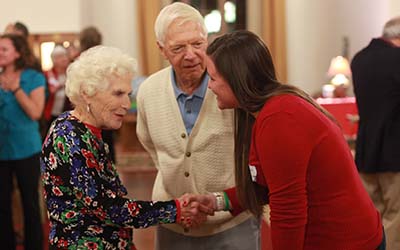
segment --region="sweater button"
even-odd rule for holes
[[[182,133],[181,136],[181,138],[186,138],[186,134],[184,133]]]
[[[186,156],[189,157],[191,156],[191,152],[186,152]]]
[[[189,172],[185,172],[184,175],[185,177],[189,177],[190,173]]]

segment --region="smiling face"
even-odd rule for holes
[[[122,77],[118,77],[114,76],[109,79],[109,85],[107,89],[103,90],[98,90],[96,94],[90,97],[84,97],[85,101],[89,104],[90,108],[90,112],[91,116],[88,120],[88,123],[102,129],[110,129],[115,130],[120,128],[122,124],[123,118],[127,113],[130,107],[131,102],[130,99],[130,95],[132,91],[131,83],[132,77],[131,75],[127,75]]]
[[[212,90],[217,97],[217,101],[219,109],[225,109],[238,108],[239,104],[237,99],[228,83],[219,73],[216,68],[214,63],[211,58],[207,56],[206,59],[207,70],[210,78],[208,85],[208,88]]]
[[[205,71],[205,52],[207,45],[207,39],[200,25],[194,22],[190,21],[180,24],[178,19],[171,23],[166,34],[164,44],[163,46],[158,44],[162,54],[171,64],[176,74],[176,80],[181,84],[197,82],[200,84],[201,79]]]
[[[16,60],[20,57],[20,54],[16,50],[12,42],[9,38],[1,38],[0,41],[0,67],[6,67],[14,64]]]

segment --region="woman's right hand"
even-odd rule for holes
[[[20,87],[20,71],[19,71],[12,74],[7,74],[9,75],[4,74],[0,74],[0,80],[1,88],[6,91],[14,91]]]
[[[178,199],[180,203],[181,207],[181,218],[180,223],[182,226],[187,228],[192,227],[196,227],[200,225],[206,221],[208,215],[214,215],[216,204],[215,198],[213,194],[201,195],[189,194],[185,194]]]

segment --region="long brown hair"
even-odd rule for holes
[[[260,216],[263,211],[263,205],[268,201],[268,195],[267,190],[256,183],[252,181],[248,166],[248,160],[250,147],[252,128],[255,120],[252,113],[260,111],[265,104],[271,97],[284,94],[290,94],[298,96],[304,99],[327,116],[334,121],[334,118],[311,98],[308,94],[296,87],[290,85],[282,84],[277,80],[271,55],[268,49],[261,39],[251,32],[243,30],[224,35],[217,38],[210,44],[207,50],[207,55],[212,59],[219,74],[227,81],[231,88],[239,103],[240,108],[235,110],[235,174],[238,198],[243,208],[247,209],[255,215]]]
[[[41,71],[40,66],[37,60],[34,56],[29,46],[27,39],[23,36],[15,34],[7,33],[9,34],[4,34],[0,36],[0,39],[9,39],[12,43],[15,49],[20,55],[20,57],[16,59],[14,63],[15,67],[16,70],[28,68],[31,68],[36,70]]]

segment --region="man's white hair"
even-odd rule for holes
[[[132,75],[136,72],[137,66],[136,60],[126,54],[122,53],[119,49],[100,45],[91,48],[85,51],[72,63],[71,63],[67,69],[67,78],[65,86],[65,92],[72,103],[76,106],[82,103],[82,92],[89,96],[93,96],[98,90],[105,90],[109,85],[109,79],[114,76],[121,77],[128,75]]]
[[[400,38],[400,16],[393,18],[386,23],[383,30],[383,37],[389,39]]]
[[[165,42],[165,37],[168,29],[172,22],[178,19],[180,25],[186,22],[191,21],[199,24],[203,31],[205,36],[207,36],[207,29],[205,25],[204,20],[200,12],[191,6],[187,4],[180,2],[175,2],[169,5],[168,5],[161,10],[155,22],[155,26],[154,26],[156,38],[160,45],[163,46]]]

